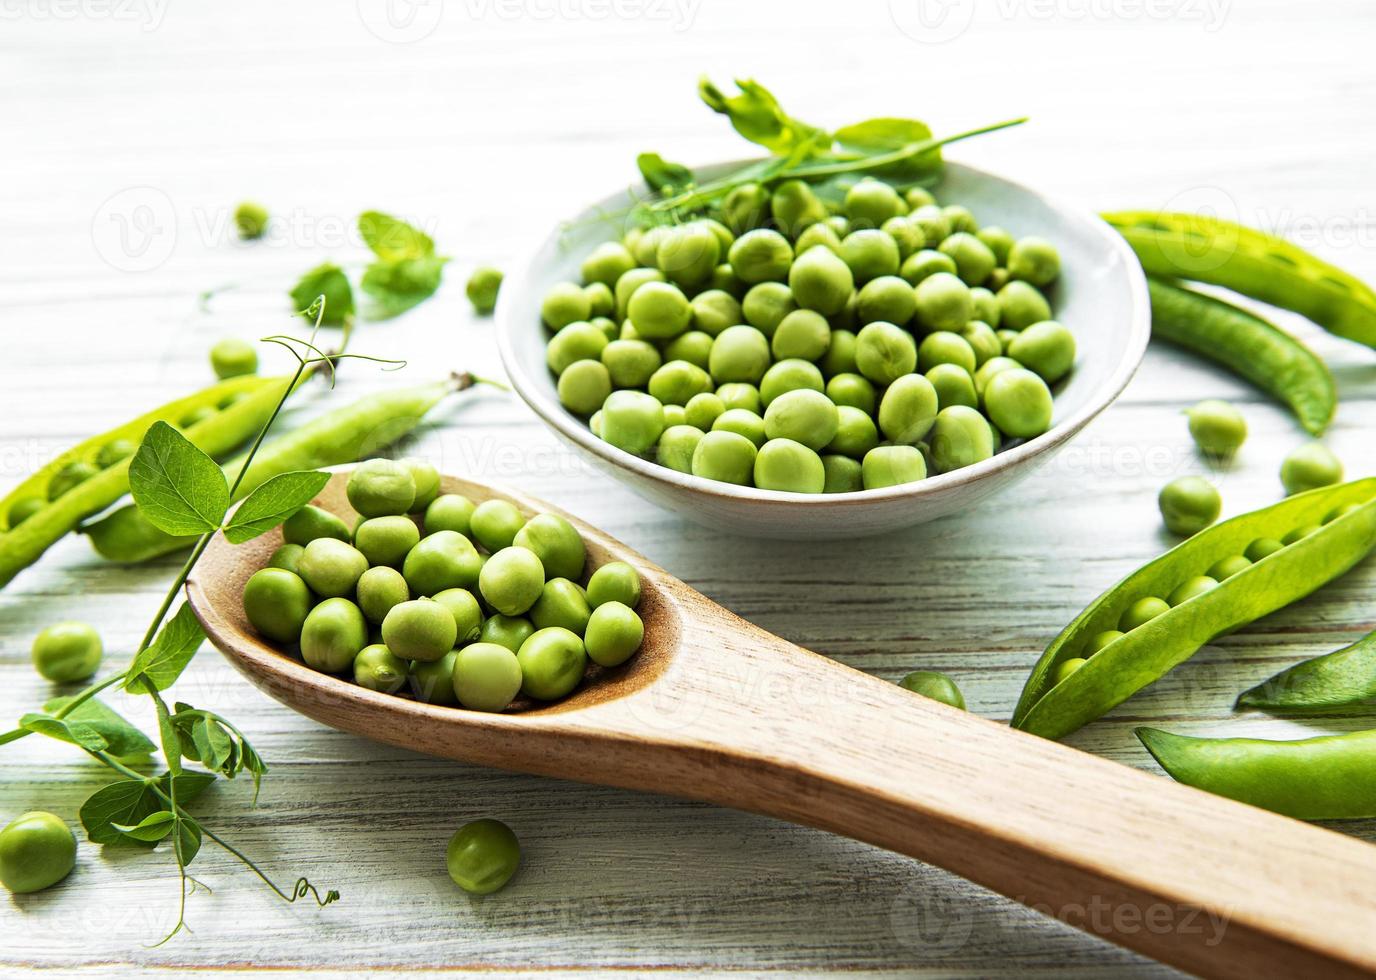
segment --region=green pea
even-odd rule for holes
[[[971,297],[973,309],[973,318],[987,325],[992,329],[997,329],[1000,324],[1000,309],[997,298],[993,292],[985,287],[976,287],[971,289]]]
[[[471,588],[477,581],[483,562],[472,542],[458,531],[440,530],[428,534],[412,549],[403,562],[402,572],[412,593],[419,596],[433,596],[450,588]]]
[[[921,452],[913,446],[880,446],[867,452],[862,462],[862,481],[864,490],[880,489],[923,480],[927,474],[925,461]]]
[[[581,416],[589,416],[600,408],[612,391],[612,381],[608,370],[600,361],[580,360],[569,366],[558,378],[557,391],[560,402],[568,411]]]
[[[609,340],[603,331],[589,322],[580,320],[569,324],[559,330],[549,341],[546,348],[546,363],[550,370],[558,376],[574,363],[583,360],[598,360]]]
[[[762,416],[744,409],[732,409],[725,412],[714,421],[711,431],[718,431],[734,433],[744,437],[754,444],[756,448],[762,446],[766,439],[765,423]],[[694,455],[698,449],[694,444]]]
[[[825,389],[821,372],[816,365],[804,360],[795,358],[778,361],[770,367],[760,381],[759,388],[762,402],[766,408],[777,398],[790,391],[806,389],[821,392]]]
[[[1007,329],[997,329],[996,332],[1002,346],[1004,354],[1007,354],[1013,342],[1019,335],[1019,331]]]
[[[50,479],[47,492],[48,501],[56,501],[70,491],[92,477],[98,475],[99,471],[93,464],[84,461],[78,460],[67,464],[63,467]]]
[[[279,568],[264,568],[254,573],[244,585],[243,606],[247,618],[256,631],[271,640],[282,643],[295,643],[300,639],[303,626],[311,610],[314,599],[304,580],[298,574]]]
[[[863,478],[863,469],[861,461],[844,456],[833,454],[827,454],[822,456],[825,477],[823,493],[837,493],[856,492],[864,489]]]
[[[93,675],[99,667],[103,654],[103,646],[99,635],[94,628],[85,623],[70,621],[49,626],[37,634],[31,646],[31,660],[37,672],[46,679],[59,683],[68,683],[83,680]]]
[[[630,301],[642,286],[651,282],[664,282],[664,274],[655,268],[637,267],[622,275],[618,280],[614,289],[616,304],[616,319],[625,320],[628,314]]]
[[[261,238],[265,234],[269,221],[269,214],[266,208],[260,204],[246,201],[239,204],[236,208],[233,217],[239,236],[242,240],[255,240]]]
[[[946,363],[936,365],[926,372],[925,377],[937,393],[937,411],[955,405],[961,405],[976,409],[980,403],[972,375],[958,364]]]
[[[922,249],[910,255],[901,265],[899,275],[910,285],[916,287],[929,278],[939,273],[954,275],[957,271],[957,266],[950,256],[932,249]]]
[[[890,218],[907,212],[908,208],[904,201],[889,184],[872,178],[863,178],[850,187],[844,198],[844,210],[852,222],[858,222],[862,226],[877,227]]]
[[[538,629],[523,642],[517,654],[522,673],[522,692],[536,700],[550,701],[562,698],[571,692],[582,679],[588,658],[582,639],[570,630],[560,627]]]
[[[939,251],[950,256],[956,265],[958,277],[970,286],[978,286],[985,282],[997,264],[994,254],[987,245],[974,235],[967,232],[960,231],[952,234],[940,244]]]
[[[990,420],[1005,434],[1017,438],[1031,438],[1050,429],[1053,407],[1052,396],[1044,381],[1033,372],[1018,367],[997,373],[988,380],[983,395],[983,401]]]
[[[852,285],[862,285],[882,276],[896,276],[899,270],[901,257],[898,245],[890,235],[876,228],[854,231],[841,241],[839,256],[849,268],[852,276]]]
[[[590,605],[595,609],[608,602],[618,602],[633,608],[639,604],[641,593],[640,577],[635,568],[627,563],[617,561],[605,564],[596,569],[590,578],[587,587],[587,598]]]
[[[971,345],[959,335],[950,331],[937,330],[925,336],[918,348],[917,370],[924,373],[938,364],[947,363],[957,364],[969,372],[976,370],[977,358]]]
[[[650,379],[648,386],[650,395],[664,405],[685,405],[694,395],[713,390],[712,380],[707,371],[686,361],[669,361],[658,369]]]
[[[959,335],[969,346],[975,356],[975,369],[989,360],[1002,354],[1002,344],[993,329],[985,322],[978,320],[971,320],[960,329]],[[969,371],[973,373],[973,368]]]
[[[894,275],[884,275],[870,279],[860,290],[857,299],[857,311],[860,320],[865,323],[884,321],[903,326],[913,318],[916,308],[916,300],[913,288],[903,279]]]
[[[788,272],[788,283],[794,299],[799,306],[828,315],[840,312],[844,308],[854,289],[855,279],[850,267],[838,256],[827,248],[815,247],[797,258]],[[892,241],[880,232],[874,233],[887,239],[892,247]],[[896,263],[896,245],[893,254]]]
[[[520,861],[520,847],[516,837],[506,825],[497,820],[485,819],[467,824],[459,829],[450,840],[446,852],[447,870],[452,880],[467,892],[474,894],[489,894],[505,886],[515,873]]]
[[[346,542],[352,541],[352,535],[348,526],[342,519],[333,513],[313,505],[307,505],[299,510],[285,521],[282,526],[283,537],[286,542],[305,546],[317,539],[330,538]]]
[[[907,190],[903,197],[912,212],[924,206],[933,206],[937,203],[930,191],[922,187],[914,187]]]
[[[413,697],[423,703],[442,705],[452,705],[457,703],[454,687],[454,676],[458,651],[451,651],[438,660],[430,662],[415,661],[410,664],[407,680]]]
[[[1168,611],[1170,607],[1167,601],[1159,597],[1153,596],[1148,596],[1137,600],[1128,607],[1120,621],[1119,628],[1126,634]]]
[[[816,362],[824,355],[830,343],[831,329],[826,319],[820,314],[812,310],[800,309],[787,314],[777,327],[770,344],[772,354],[775,359],[799,358]]]
[[[909,216],[910,222],[922,233],[924,245],[933,249],[952,233],[953,229],[942,208],[934,205],[924,205],[913,210]]]
[[[728,261],[737,277],[744,283],[752,284],[770,281],[783,281],[788,275],[794,257],[793,248],[784,236],[775,231],[767,229],[755,229],[739,236],[729,250]]]
[[[837,406],[821,392],[809,389],[796,389],[782,393],[770,401],[764,416],[766,436],[770,439],[790,439],[816,451],[827,445],[836,434],[838,423]]]
[[[690,302],[693,317],[692,324],[693,329],[715,337],[727,328],[743,322],[743,312],[741,304],[731,293],[721,289],[710,289],[697,294]]]
[[[758,183],[751,182],[738,185],[731,189],[723,200],[721,211],[722,221],[738,236],[761,227],[769,217],[770,192]]]
[[[392,608],[411,599],[410,591],[405,578],[397,569],[386,566],[368,568],[359,578],[356,589],[357,603],[368,621],[380,626]]]
[[[1216,488],[1204,478],[1196,476],[1186,476],[1170,482],[1160,492],[1158,501],[1164,524],[1173,533],[1184,536],[1193,535],[1216,521],[1221,511],[1221,498]]]
[[[293,573],[299,573],[299,560],[305,549],[300,545],[287,543],[277,548],[268,559],[266,566],[284,569]]]
[[[639,340],[617,340],[610,341],[598,355],[614,388],[636,388],[645,386],[653,374],[662,365],[662,358],[658,350],[647,342]]]
[[[831,378],[844,373],[857,373],[856,354],[858,343],[856,334],[848,329],[832,327],[829,345],[818,364],[825,378]]]
[[[637,455],[645,452],[657,442],[665,427],[664,407],[660,401],[652,396],[641,392],[626,390],[613,392],[605,402],[602,411],[602,438],[618,448]]]
[[[527,548],[512,546],[496,551],[482,567],[478,583],[482,598],[496,611],[509,616],[516,616],[527,612],[540,596],[545,580],[545,569],[538,556]]]
[[[353,602],[341,597],[327,598],[311,610],[301,627],[300,640],[302,657],[306,663],[317,670],[328,673],[341,673],[350,669],[357,655],[368,643],[368,630],[363,614]]]
[[[1341,505],[1328,513],[1323,520],[1323,524],[1327,524],[1342,517],[1361,509],[1361,504],[1353,502],[1347,504]]]
[[[844,455],[860,460],[879,443],[879,435],[874,419],[867,413],[851,406],[837,406],[838,424],[836,434],[825,448],[828,453]],[[758,471],[759,465],[758,460],[756,466]]]
[[[856,360],[859,373],[877,385],[886,385],[913,371],[917,362],[917,349],[911,334],[896,325],[880,321],[866,325],[857,336]]]
[[[969,287],[955,275],[948,272],[936,272],[919,281],[915,290],[915,319],[926,331],[957,331],[973,317],[973,303]]]
[[[1098,652],[1120,637],[1126,635],[1122,630],[1105,630],[1094,635],[1087,644],[1085,650],[1085,656],[1089,657]]]
[[[695,330],[689,330],[670,341],[664,348],[664,357],[666,361],[685,361],[705,370],[708,366],[714,337],[704,332]]]
[[[696,286],[707,281],[710,277],[722,254],[721,242],[714,231],[703,222],[691,222],[669,229],[659,243],[656,254],[656,264],[672,282],[684,287]]]
[[[533,625],[526,617],[513,617],[497,614],[484,621],[479,638],[480,642],[497,644],[517,652],[526,639],[536,631]]]
[[[454,588],[441,591],[432,597],[435,601],[445,607],[454,619],[456,624],[456,645],[461,645],[478,639],[483,621],[482,612],[478,601],[468,589]]]
[[[736,325],[727,328],[715,338],[709,357],[708,369],[713,380],[720,384],[731,382],[756,384],[763,378],[771,363],[770,343],[765,334],[753,326]]]
[[[670,426],[663,431],[656,448],[656,459],[661,464],[682,473],[691,473],[692,456],[704,433],[702,429],[692,425],[684,424]]]
[[[670,339],[685,331],[692,321],[692,308],[683,292],[673,284],[661,282],[647,282],[635,291],[628,303],[627,310],[630,321],[640,336],[649,339]]]
[[[200,406],[189,413],[181,420],[178,427],[184,430],[188,430],[217,416],[217,410],[210,406]]]
[[[400,657],[410,660],[429,662],[437,661],[453,648],[457,639],[457,623],[447,607],[431,598],[419,598],[397,604],[388,611],[382,623],[382,635],[388,649]]]
[[[696,476],[741,485],[748,485],[752,480],[755,457],[757,453],[755,444],[743,435],[715,427],[712,432],[706,433],[696,446],[692,461],[692,473]],[[718,419],[718,423],[733,413],[728,412]]]
[[[1001,227],[992,225],[981,228],[974,236],[989,249],[995,260],[995,264],[1001,266],[1006,265],[1015,240],[1010,233]]]
[[[794,245],[795,254],[801,254],[811,248],[817,246],[824,247],[840,255],[841,238],[829,224],[819,222],[809,226],[799,235]]]
[[[886,390],[880,402],[877,418],[879,430],[890,442],[902,445],[915,445],[931,430],[938,415],[938,394],[929,380],[919,374],[907,374],[898,378]]]
[[[1233,555],[1218,560],[1207,571],[1208,576],[1220,582],[1244,570],[1253,564],[1252,560],[1243,555]]]
[[[941,208],[941,213],[948,223],[952,234],[962,232],[974,234],[979,228],[970,210],[962,205],[951,204]]]
[[[736,409],[744,409],[758,414],[762,411],[763,407],[758,388],[754,384],[739,382],[729,382],[719,386],[716,393],[721,400],[725,410]]]
[[[445,530],[455,531],[466,536],[470,533],[472,516],[475,510],[475,504],[465,496],[457,494],[445,494],[438,497],[426,507],[423,524],[427,533]]]
[[[1060,258],[1056,249],[1051,243],[1040,237],[1029,236],[1017,240],[1010,250],[1006,264],[1010,275],[1016,280],[1024,280],[1035,286],[1044,287],[1052,283],[1058,277],[1060,269]]]
[[[961,710],[966,708],[965,699],[957,686],[949,676],[935,671],[914,671],[903,677],[898,684],[904,689]]]
[[[465,285],[465,293],[475,311],[480,314],[488,314],[494,309],[504,274],[498,269],[488,266],[475,268]]]
[[[582,262],[581,273],[584,280],[589,283],[601,283],[611,287],[615,286],[620,276],[634,268],[636,263],[634,258],[625,246],[617,242],[607,242],[597,245]]]
[[[500,644],[479,642],[471,644],[457,652],[452,675],[452,686],[457,702],[472,710],[498,712],[504,710],[519,693],[522,681],[521,668],[515,652]]]
[[[715,421],[726,409],[725,404],[719,396],[712,392],[702,392],[692,397],[685,407],[685,420],[687,425],[704,431],[710,428]]]
[[[1001,287],[997,292],[1000,314],[1000,325],[1006,328],[1019,331],[1034,324],[1051,319],[1051,309],[1045,298],[1033,284],[1019,280],[1014,280]]]
[[[533,517],[520,528],[513,537],[512,544],[528,549],[539,558],[546,573],[550,578],[578,579],[582,574],[586,557],[586,550],[582,537],[574,526],[564,518],[556,514],[544,513]]]
[[[9,528],[13,529],[46,508],[46,501],[36,497],[28,497],[16,501],[12,506],[8,515]]]
[[[441,479],[439,472],[433,464],[426,460],[416,457],[405,457],[398,462],[411,474],[417,491],[412,505],[412,512],[424,512],[439,495]]]
[[[1244,551],[1244,557],[1255,563],[1270,555],[1283,550],[1284,544],[1279,540],[1272,538],[1259,538],[1252,541]]]
[[[1168,605],[1174,607],[1214,589],[1218,587],[1219,581],[1212,576],[1204,575],[1190,578],[1183,582],[1173,590],[1167,598]]]
[[[849,406],[857,409],[872,416],[876,407],[877,397],[874,385],[864,376],[854,373],[842,373],[834,376],[826,383],[825,393],[838,407]]]
[[[753,469],[754,484],[761,489],[801,493],[822,493],[825,481],[825,471],[819,455],[812,448],[790,438],[770,438],[758,451],[755,457]]]
[[[1287,546],[1313,534],[1320,530],[1320,525],[1314,524],[1307,524],[1294,528],[1281,538],[1282,544]]]
[[[1291,495],[1341,482],[1344,469],[1342,463],[1326,446],[1319,442],[1310,442],[1291,452],[1282,463],[1280,471],[1281,481],[1287,495]]]
[[[371,459],[359,464],[350,474],[345,488],[351,505],[364,517],[374,517],[406,514],[413,508],[416,495],[416,483],[409,469],[400,463],[389,459]]]
[[[539,596],[528,612],[528,616],[537,629],[555,626],[561,626],[580,636],[585,632],[591,611],[589,604],[581,588],[567,578],[551,578],[544,585]]]
[[[797,309],[798,305],[789,286],[780,282],[768,282],[756,285],[747,292],[742,303],[742,310],[746,324],[756,327],[767,337],[771,337],[785,316]]]
[[[977,393],[982,396],[989,382],[994,376],[1003,371],[1021,369],[1022,365],[1017,361],[1005,356],[998,356],[987,361],[975,371],[973,378]]]
[[[359,578],[368,567],[368,559],[353,546],[332,538],[319,538],[306,545],[298,566],[301,577],[314,593],[323,597],[339,597],[353,594]]]
[[[44,811],[25,812],[0,830],[0,883],[13,894],[25,894],[40,891],[62,881],[74,869],[77,845],[73,834],[60,817]]]
[[[938,411],[930,436],[932,458],[938,472],[945,473],[992,458],[994,449],[993,434],[988,421],[977,411],[966,406],[954,405]]]
[[[382,565],[399,568],[409,552],[420,540],[419,530],[414,522],[408,517],[396,515],[366,519],[358,526],[354,536],[354,545],[367,560],[370,565]]]
[[[811,224],[825,220],[828,215],[827,209],[817,197],[810,186],[802,180],[793,179],[782,182],[774,188],[770,201],[771,212],[775,223],[785,234],[794,237]]]
[[[569,324],[588,320],[591,315],[591,305],[588,297],[577,283],[561,282],[554,285],[546,294],[541,307],[541,319],[552,330],[558,331]]]
[[[593,611],[586,628],[585,644],[587,655],[593,662],[605,667],[618,666],[630,658],[640,647],[643,641],[644,629],[642,621],[632,608],[621,602],[613,600],[601,604]]]
[[[1083,658],[1069,658],[1056,666],[1053,675],[1053,686],[1061,683],[1074,673],[1083,667],[1088,661]]]
[[[1071,369],[1076,355],[1076,346],[1074,338],[1070,331],[1057,321],[1047,320],[1025,327],[1011,342],[1008,349],[1008,355],[1039,375],[1047,384],[1052,384],[1064,377]]]
[[[368,689],[384,693],[394,693],[406,684],[409,671],[408,664],[390,651],[386,645],[374,644],[366,647],[358,653],[353,662],[353,675],[355,683]]]

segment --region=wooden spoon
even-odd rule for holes
[[[212,641],[242,673],[273,698],[327,725],[400,747],[472,763],[709,801],[835,832],[936,864],[1094,934],[1194,972],[1214,976],[1376,976],[1376,848],[1337,833],[1226,800],[955,710],[795,646],[735,616],[597,529],[539,500],[448,477],[442,488],[478,500],[505,498],[527,513],[559,512],[577,527],[587,542],[590,568],[619,558],[641,570],[646,645],[627,665],[589,678],[573,696],[551,705],[523,704],[502,715],[476,712],[377,693],[315,670],[257,639],[241,608],[242,585],[281,542],[277,531],[236,547],[217,537],[187,582],[190,601]],[[337,474],[316,501],[353,523],[342,474]]]

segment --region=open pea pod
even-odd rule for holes
[[[1236,704],[1237,708],[1257,708],[1269,711],[1321,711],[1358,705],[1376,701],[1376,632],[1372,632],[1347,647],[1294,665],[1240,695]]]
[[[1231,222],[1195,214],[1147,211],[1106,212],[1102,217],[1119,231],[1136,253],[1145,271],[1150,275],[1191,280],[1221,286],[1266,303],[1298,313],[1336,335],[1376,348],[1376,292],[1356,277],[1285,240]]]
[[[1097,718],[1190,657],[1207,642],[1302,598],[1355,565],[1376,546],[1376,477],[1309,491],[1206,529],[1124,578],[1094,601],[1052,641],[1030,673],[1012,719],[1012,726],[1049,738],[1061,738]],[[1128,608],[1144,597],[1166,597],[1187,581],[1206,574],[1220,560],[1240,555],[1257,539],[1284,539],[1292,532],[1308,528],[1312,531],[1222,580],[1217,586],[1190,597],[1090,653],[1090,640],[1103,632],[1118,629]],[[1060,665],[1074,657],[1088,660],[1058,683],[1053,683]]]
[[[0,510],[7,524],[12,507],[19,501],[36,498],[44,501],[44,505],[17,525],[0,533],[0,588],[86,518],[107,508],[129,491],[128,458],[118,461],[76,485],[52,501],[46,501],[49,482],[57,472],[74,461],[93,463],[101,448],[120,438],[137,444],[157,420],[177,425],[199,410],[210,409],[214,412],[181,430],[188,439],[211,456],[223,456],[255,435],[267,422],[291,380],[287,377],[265,378],[249,376],[229,379],[189,396],[168,403],[128,423],[74,447],[24,481],[0,503]]]
[[[1177,781],[1219,795],[1293,817],[1310,820],[1366,818],[1376,816],[1376,730],[1296,740],[1267,740],[1251,738],[1200,738],[1184,736],[1150,728],[1139,728],[1135,732],[1160,765]]]

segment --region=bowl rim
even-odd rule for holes
[[[561,233],[545,234],[534,247],[522,251],[520,265],[504,282],[494,314],[499,355],[514,390],[542,421],[565,439],[608,464],[665,486],[669,491],[682,490],[737,501],[796,504],[815,508],[935,496],[1019,465],[1065,443],[1116,400],[1140,367],[1150,336],[1150,302],[1145,274],[1130,245],[1096,214],[1085,212],[1001,175],[948,159],[944,166],[957,168],[972,176],[1000,181],[1060,212],[1075,215],[1100,231],[1107,245],[1123,262],[1128,276],[1132,308],[1121,356],[1112,373],[1094,389],[1086,404],[1045,432],[973,465],[888,488],[820,494],[769,490],[726,483],[684,473],[629,453],[595,436],[589,427],[572,416],[532,378],[515,349],[516,330],[531,329],[531,324],[515,322],[513,295],[530,290],[536,257]],[[757,162],[758,158],[700,164],[693,170],[711,170]],[[630,196],[649,193],[644,183],[635,183],[622,192]],[[598,208],[596,202],[579,213]]]

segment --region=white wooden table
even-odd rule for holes
[[[798,116],[830,126],[881,113],[922,117],[940,132],[1028,112],[1032,125],[961,147],[956,154],[1092,208],[1205,206],[1289,235],[1366,278],[1376,279],[1370,162],[1376,146],[1371,4],[1348,2],[982,3],[954,0],[933,41],[918,29],[916,0],[837,5],[785,3],[487,0],[386,10],[384,1],[207,4],[15,2],[0,25],[0,325],[0,479],[7,488],[62,448],[208,380],[205,351],[220,336],[256,337],[290,328],[284,290],[322,258],[363,259],[350,230],[357,211],[378,206],[425,224],[453,260],[442,294],[402,320],[359,329],[356,350],[412,360],[403,377],[423,381],[451,368],[497,369],[490,324],[469,315],[460,284],[473,263],[507,263],[562,215],[630,178],[638,150],[696,163],[741,153],[742,144],[695,100],[696,76],[756,75]],[[60,889],[0,903],[0,974],[235,973],[245,967],[311,971],[793,971],[999,975],[1158,975],[1170,972],[929,867],[838,838],[715,807],[461,766],[371,744],[308,722],[254,691],[208,648],[182,679],[181,696],[235,719],[273,765],[257,808],[246,785],[222,785],[206,801],[207,818],[287,884],[301,872],[345,896],[328,910],[284,905],[210,847],[195,870],[215,891],[190,900],[191,933],[150,949],[174,919],[175,883],[165,854],[109,854],[83,842],[76,872]],[[1225,374],[1155,346],[1125,396],[1043,472],[965,516],[859,545],[729,542],[644,503],[570,454],[514,398],[472,393],[440,413],[413,445],[450,471],[511,482],[595,522],[736,612],[796,642],[891,680],[919,666],[950,671],[977,713],[1005,720],[1036,653],[1087,600],[1169,543],[1159,527],[1154,494],[1174,474],[1202,471],[1178,411],[1201,396],[1229,397],[1245,409],[1253,434],[1235,466],[1219,476],[1229,515],[1276,499],[1278,461],[1302,436],[1286,413]],[[1346,644],[1372,627],[1370,562],[1316,596],[1222,641],[1073,739],[1074,745],[1136,766],[1151,765],[1130,730],[1143,721],[1183,732],[1296,734],[1301,726],[1229,712],[1234,694],[1293,661]],[[175,571],[172,559],[132,570],[107,566],[73,538],[0,592],[0,717],[10,720],[51,695],[27,663],[31,636],[58,618],[87,619],[105,634],[111,664],[125,659]],[[69,818],[105,775],[62,746],[35,738],[0,750],[0,814],[41,806]],[[1284,316],[1332,365],[1344,400],[1329,440],[1355,476],[1376,471],[1374,355]],[[526,863],[506,892],[481,900],[462,895],[444,874],[443,845],[457,824],[482,814],[507,819],[523,839]],[[229,232],[229,209],[245,196],[265,201],[277,217],[269,240],[241,246]],[[353,365],[334,396],[311,396],[291,412],[296,420],[398,378]],[[239,286],[199,313],[196,294],[229,282]],[[1342,830],[1376,840],[1369,821]]]

